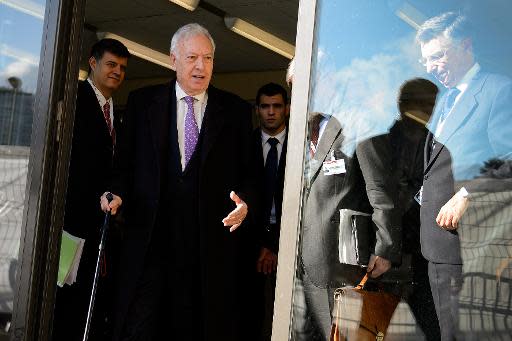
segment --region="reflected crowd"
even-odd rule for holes
[[[472,22],[462,13],[446,12],[424,21],[417,29],[415,43],[421,54],[420,62],[427,73],[438,85],[425,78],[412,78],[404,82],[399,89],[397,104],[400,115],[393,124],[390,115],[383,119],[367,105],[354,106],[347,90],[353,81],[340,82],[341,72],[334,76],[324,50],[316,57],[308,119],[308,142],[305,155],[303,213],[295,282],[292,340],[359,340],[400,337],[400,318],[396,302],[388,315],[384,306],[390,295],[407,304],[420,333],[409,335],[411,339],[454,340],[509,339],[511,331],[511,233],[512,81],[508,76],[491,72],[478,58]],[[321,97],[326,91],[333,96]],[[383,133],[383,126],[391,127]]]

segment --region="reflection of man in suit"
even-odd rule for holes
[[[309,148],[305,174],[305,187],[299,266],[294,297],[294,332],[295,340],[328,340],[330,333],[334,289],[344,284],[353,285],[360,281],[367,270],[372,277],[378,277],[389,270],[393,263],[399,262],[400,254],[400,228],[395,207],[397,190],[394,178],[389,175],[392,163],[391,149],[388,137],[383,135],[355,142],[347,141],[337,118],[315,113],[310,118]],[[341,246],[350,244],[352,231],[368,242],[356,249]]]
[[[119,87],[124,79],[129,53],[123,44],[113,39],[101,39],[92,48],[89,62],[90,70],[88,80],[79,82],[78,86],[66,201],[64,229],[71,234],[86,239],[77,277],[77,282],[71,286],[65,286],[57,290],[54,323],[53,340],[82,340],[93,281],[103,215],[97,208],[97,200],[111,180],[112,160],[115,142],[114,116],[112,95]],[[100,339],[99,331],[105,327],[98,324],[102,313],[97,313],[92,326],[90,335],[91,339]],[[105,310],[99,295],[96,301],[97,312]]]
[[[177,340],[243,340],[245,308],[250,310],[249,282],[245,274],[255,272],[247,266],[256,261],[246,243],[250,229],[238,228],[248,214],[248,206],[241,198],[249,198],[251,178],[249,174],[251,123],[250,106],[238,97],[210,86],[215,48],[214,42],[208,31],[198,24],[189,24],[180,28],[173,36],[170,50],[171,64],[175,70],[177,79],[167,84],[140,89],[132,93],[129,98],[123,131],[119,135],[120,147],[116,153],[112,191],[115,195],[110,207],[113,214],[122,203],[126,218],[122,263],[120,271],[116,326],[114,339],[163,340],[171,336]],[[101,208],[108,209],[104,195]]]
[[[274,83],[268,83],[259,89],[256,96],[256,111],[259,117],[260,127],[253,131],[253,152],[252,156],[256,162],[258,173],[258,189],[260,189],[260,198],[259,202],[260,212],[257,223],[257,228],[261,234],[259,256],[257,263],[257,271],[262,274],[264,285],[264,300],[265,309],[263,330],[269,340],[270,336],[275,287],[276,281],[275,273],[277,268],[277,258],[279,242],[281,215],[281,209],[283,197],[284,175],[286,160],[287,132],[286,121],[289,111],[289,107],[287,103],[287,91],[281,86]]]
[[[407,285],[405,298],[417,322],[424,334],[426,340],[438,341],[440,337],[439,325],[436,314],[428,277],[428,261],[422,256],[420,246],[420,206],[414,197],[421,187],[423,180],[424,149],[426,136],[428,132],[425,126],[433,112],[438,91],[438,87],[429,80],[421,78],[415,78],[405,81],[400,88],[398,103],[400,118],[390,130],[390,135],[397,166],[396,171],[398,175],[398,207],[401,213],[402,225],[402,253],[403,265],[412,272],[412,284]],[[410,266],[405,258],[410,258]]]
[[[425,149],[425,163],[421,213],[421,241],[422,253],[429,262],[429,277],[440,325],[443,340],[452,340],[456,334],[458,317],[457,304],[461,281],[462,262],[460,251],[460,244],[457,228],[460,220],[471,201],[469,195],[473,191],[471,182],[479,173],[485,162],[493,158],[507,158],[512,150],[512,125],[510,121],[512,114],[512,82],[508,77],[484,72],[474,58],[472,41],[469,35],[467,18],[455,13],[446,13],[428,20],[422,25],[417,34],[417,40],[420,44],[424,65],[447,90],[445,94],[439,101],[429,126]],[[460,181],[466,181],[463,188]]]

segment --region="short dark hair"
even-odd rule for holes
[[[416,35],[417,42],[422,43],[427,43],[437,37],[442,35],[453,40],[461,40],[470,36],[470,24],[466,16],[455,12],[446,12],[426,20],[420,27]]]
[[[105,52],[109,52],[118,57],[130,58],[131,55],[125,45],[119,41],[115,39],[108,38],[104,38],[96,42],[91,48],[90,57],[94,57],[96,60],[100,60],[103,56]]]
[[[420,78],[413,78],[403,83],[400,88],[398,101],[398,105],[400,113],[403,114],[407,111],[412,110],[420,110],[429,115],[432,115],[432,109],[434,108],[438,91],[438,87],[432,82],[426,79]]]
[[[257,92],[256,99],[256,105],[260,105],[260,97],[263,95],[268,96],[272,96],[276,95],[281,94],[284,101],[285,106],[288,102],[288,98],[286,90],[280,85],[275,83],[268,83],[259,88]]]

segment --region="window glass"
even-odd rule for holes
[[[33,115],[34,96],[36,91],[39,57],[43,27],[45,0],[6,0],[0,2],[0,337],[8,335],[12,312],[15,274],[17,269],[27,174]]]
[[[512,237],[512,97],[511,22],[512,5],[507,1],[478,2],[474,1],[319,1],[317,5],[305,150],[303,203],[293,303],[291,340],[329,340],[360,339],[365,335],[387,340],[458,339],[508,339],[511,333]],[[368,271],[370,277],[362,290],[354,289]]]

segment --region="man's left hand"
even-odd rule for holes
[[[457,192],[441,209],[436,219],[437,224],[442,228],[448,230],[453,230],[458,228],[458,224],[462,216],[465,212],[468,206],[469,202],[468,198],[464,196]]]
[[[238,197],[234,191],[230,191],[230,198],[236,203],[236,208],[227,215],[222,221],[225,226],[230,226],[229,232],[232,232],[238,228],[242,223],[246,216],[248,212],[248,207],[246,203]]]
[[[271,250],[264,247],[260,250],[260,254],[259,258],[257,262],[257,272],[263,273],[266,275],[268,275],[277,270],[277,261],[278,259],[276,254],[271,251]]]
[[[390,269],[392,265],[390,261],[382,257],[371,254],[367,270],[368,274],[369,273],[371,278],[376,278],[380,276],[386,272]]]

